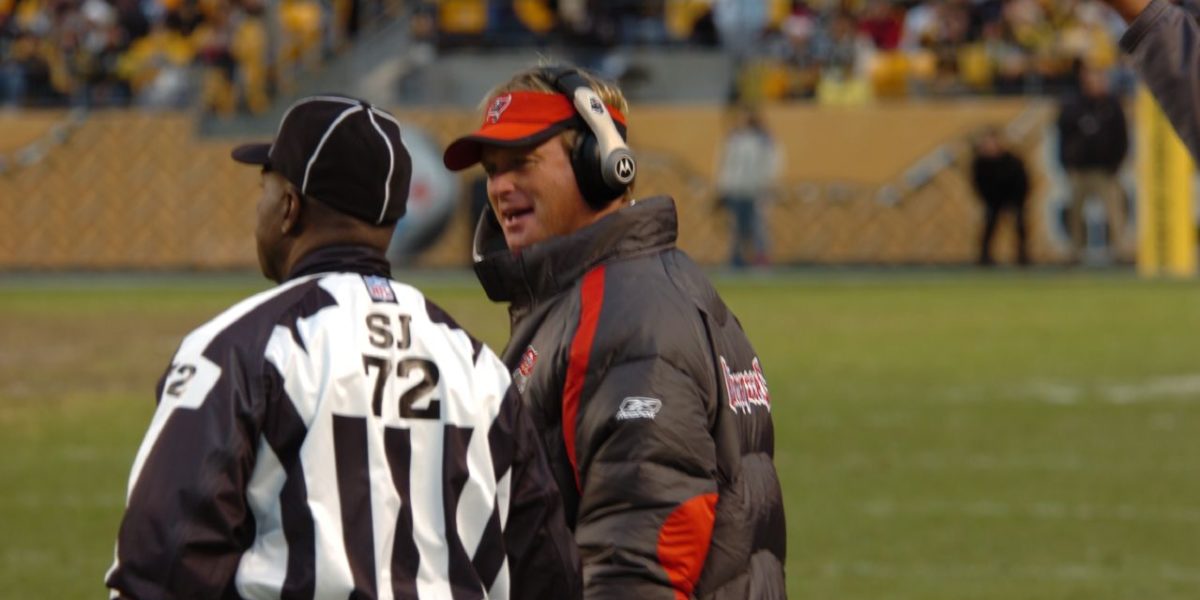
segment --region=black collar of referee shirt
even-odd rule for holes
[[[290,280],[313,274],[337,272],[350,272],[365,275],[374,275],[391,278],[391,267],[383,253],[369,246],[355,245],[335,245],[317,249],[304,256],[294,267],[286,279]]]

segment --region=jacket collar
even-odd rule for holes
[[[570,234],[551,238],[515,253],[509,251],[505,245],[502,231],[490,208],[484,210],[476,229],[474,247],[475,271],[490,299],[499,302],[509,302],[516,306],[534,304],[569,288],[591,268],[605,262],[663,250],[674,246],[677,236],[677,218],[674,201],[670,197],[661,196],[638,201]]]
[[[383,253],[369,246],[355,245],[336,245],[319,248],[302,257],[288,275],[286,281],[313,274],[333,272],[350,272],[365,275],[373,275],[391,278],[391,266]]]

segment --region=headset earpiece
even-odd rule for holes
[[[576,69],[564,67],[547,67],[542,70],[542,76],[570,99],[585,125],[578,130],[578,138],[571,152],[571,162],[580,191],[589,205],[598,210],[624,194],[636,175],[636,161],[615,121],[595,91],[588,85],[587,81]]]
[[[590,131],[579,131],[570,156],[572,166],[578,186],[588,204],[596,209],[602,208],[624,193],[624,188],[616,188],[607,184],[602,177],[600,162],[600,152],[596,136]]]

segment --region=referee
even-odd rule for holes
[[[300,99],[284,115],[273,144],[244,145],[232,151],[234,160],[262,166],[262,193],[257,205],[256,241],[262,272],[280,285],[242,301],[186,336],[157,388],[158,407],[134,462],[112,567],[105,578],[113,598],[305,598],[369,599],[578,598],[578,557],[564,519],[561,500],[536,435],[500,360],[413,287],[392,280],[384,252],[406,205],[412,165],[393,116],[362,101],[339,95]]]

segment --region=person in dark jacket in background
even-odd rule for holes
[[[1106,208],[1109,228],[1109,251],[1115,257],[1120,257],[1123,251],[1124,205],[1125,196],[1118,179],[1118,172],[1127,154],[1129,146],[1128,127],[1123,107],[1119,98],[1110,92],[1107,73],[1082,64],[1078,70],[1079,92],[1070,96],[1063,103],[1057,122],[1060,144],[1059,155],[1061,163],[1067,173],[1071,190],[1071,200],[1068,220],[1073,249],[1072,260],[1081,260],[1085,244],[1084,204],[1089,198],[1096,197],[1102,199]]]
[[[774,465],[771,401],[762,363],[738,322],[701,271],[676,245],[677,217],[673,199],[663,196],[634,201],[630,188],[637,166],[624,142],[626,101],[618,89],[580,71],[566,67],[538,67],[519,73],[486,96],[481,128],[447,146],[443,162],[453,171],[481,163],[488,176],[489,207],[476,226],[475,269],[490,299],[509,303],[512,329],[503,357],[543,436],[581,556],[586,598],[767,600],[785,598],[786,530],[781,488]]]
[[[1020,265],[1030,265],[1026,217],[1025,209],[1030,188],[1027,170],[1022,160],[1006,147],[999,131],[994,128],[988,128],[980,134],[975,142],[974,155],[971,168],[974,189],[984,203],[985,221],[980,240],[979,264],[986,266],[994,264],[991,251],[991,245],[1000,214],[1006,212],[1013,213],[1018,240],[1017,259]]]
[[[1119,43],[1123,50],[1132,56],[1135,67],[1163,109],[1194,158],[1200,161],[1200,23],[1197,19],[1198,6],[1195,0],[1187,0],[1188,10],[1164,0],[1104,0],[1111,6],[1131,25]]]

